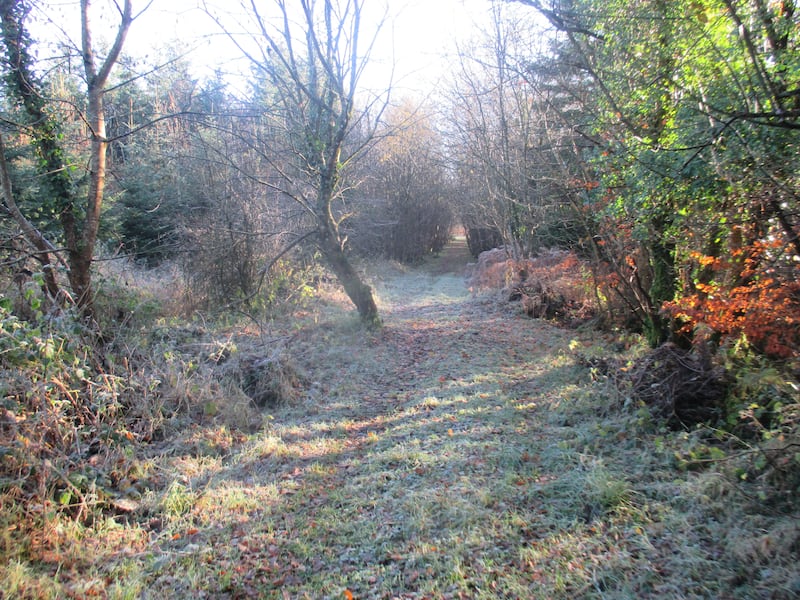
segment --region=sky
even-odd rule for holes
[[[489,24],[490,0],[365,0],[367,21],[362,28],[362,38],[374,34],[377,18],[387,11],[388,19],[379,33],[370,66],[362,81],[365,88],[384,89],[389,85],[394,64],[394,89],[402,93],[427,94],[435,90],[448,71],[448,57],[454,56],[458,44],[464,44],[475,35],[481,23]],[[199,0],[154,0],[149,8],[136,21],[131,29],[126,45],[126,52],[153,59],[153,48],[163,48],[175,40],[195,48],[189,57],[199,77],[208,76],[218,67],[225,71],[246,72],[246,65],[239,59],[240,55],[204,12],[197,8]],[[79,32],[79,9],[77,0],[50,0],[47,15],[68,31]],[[107,0],[94,0],[97,24],[113,24],[117,22]],[[238,6],[238,0],[208,0],[209,4],[230,10]],[[146,5],[146,0],[134,0],[135,11]],[[261,4],[266,5],[273,0],[260,0]],[[102,35],[98,26],[98,38]]]

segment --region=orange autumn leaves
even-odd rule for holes
[[[797,266],[775,258],[775,249],[772,244],[756,242],[747,247],[738,249],[725,258],[714,257],[693,253],[692,258],[700,268],[707,269],[712,275],[709,282],[695,282],[694,292],[663,306],[666,313],[685,322],[684,329],[691,330],[703,324],[724,338],[746,338],[749,343],[764,354],[774,358],[790,358],[800,356],[800,283],[796,279]]]

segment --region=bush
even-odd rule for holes
[[[85,514],[89,500],[97,501],[92,480],[85,472],[85,459],[118,442],[124,442],[128,433],[118,420],[121,410],[120,393],[125,384],[121,378],[97,372],[95,351],[81,326],[69,314],[56,318],[22,322],[3,306],[0,310],[0,365],[2,397],[2,415],[0,419],[0,445],[4,450],[0,470],[0,492],[13,499],[33,503],[53,503],[58,507]]]
[[[664,305],[666,312],[673,317],[683,320],[685,332],[689,333],[701,325],[714,331],[721,340],[736,340],[743,335],[752,347],[767,356],[775,359],[800,358],[800,283],[796,279],[796,265],[777,259],[770,255],[780,248],[772,244],[755,242],[748,247],[736,249],[724,258],[707,256],[697,253],[692,255],[700,267],[712,274],[711,282],[695,282],[696,292]]]
[[[472,266],[468,274],[468,285],[471,290],[503,289],[507,301],[520,301],[524,312],[534,318],[555,318],[564,323],[575,326],[593,317],[597,310],[596,303],[587,280],[588,269],[573,252],[554,249],[545,250],[533,258],[521,260],[510,258],[504,249],[500,248],[481,253],[477,264]]]
[[[3,556],[25,556],[34,552],[33,546],[49,543],[38,534],[45,524],[63,515],[80,522],[91,522],[103,515],[135,511],[139,495],[154,484],[147,483],[136,458],[138,445],[162,439],[192,420],[213,420],[244,431],[260,426],[261,416],[251,401],[218,371],[217,365],[226,361],[236,348],[202,342],[202,329],[183,336],[174,327],[155,328],[144,314],[126,322],[143,326],[109,328],[101,341],[71,311],[46,316],[40,313],[25,321],[10,312],[11,300],[0,295],[0,503],[3,507],[1,525],[7,533],[2,540]],[[102,296],[101,310],[118,303],[109,299],[140,306],[144,300],[131,292],[126,297]]]
[[[421,262],[426,256],[440,252],[449,241],[454,220],[451,209],[442,198],[434,195],[426,196],[399,196],[390,201],[364,201],[359,216],[348,223],[350,244],[357,253],[368,257],[381,256],[407,264],[415,264]]]
[[[652,416],[677,428],[687,427],[701,422],[712,422],[717,425],[724,420],[724,407],[729,387],[729,379],[725,370],[712,362],[709,354],[680,348],[668,342],[639,358],[623,372],[621,379],[633,399],[649,407]]]

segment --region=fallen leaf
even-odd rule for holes
[[[127,513],[134,512],[140,508],[140,504],[134,500],[129,499],[125,498],[120,498],[111,501],[111,505],[118,511],[123,513]]]

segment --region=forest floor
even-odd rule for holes
[[[68,597],[190,598],[632,598],[792,598],[799,592],[797,511],[766,507],[721,465],[708,460],[688,469],[680,457],[699,452],[714,437],[709,431],[671,432],[649,421],[646,411],[623,408],[624,398],[582,363],[579,357],[612,353],[608,342],[595,332],[575,332],[523,316],[517,307],[489,295],[470,295],[461,272],[469,256],[461,241],[420,269],[391,265],[373,279],[385,327],[374,334],[361,329],[346,302],[327,302],[293,331],[287,349],[303,382],[297,397],[267,410],[263,426],[252,434],[233,434],[223,427],[195,425],[150,458],[146,468],[159,485],[144,493],[137,512],[76,532],[50,532],[80,544],[51,544],[52,557],[6,569],[3,584],[13,594],[15,582],[37,581],[42,591],[55,584]]]

